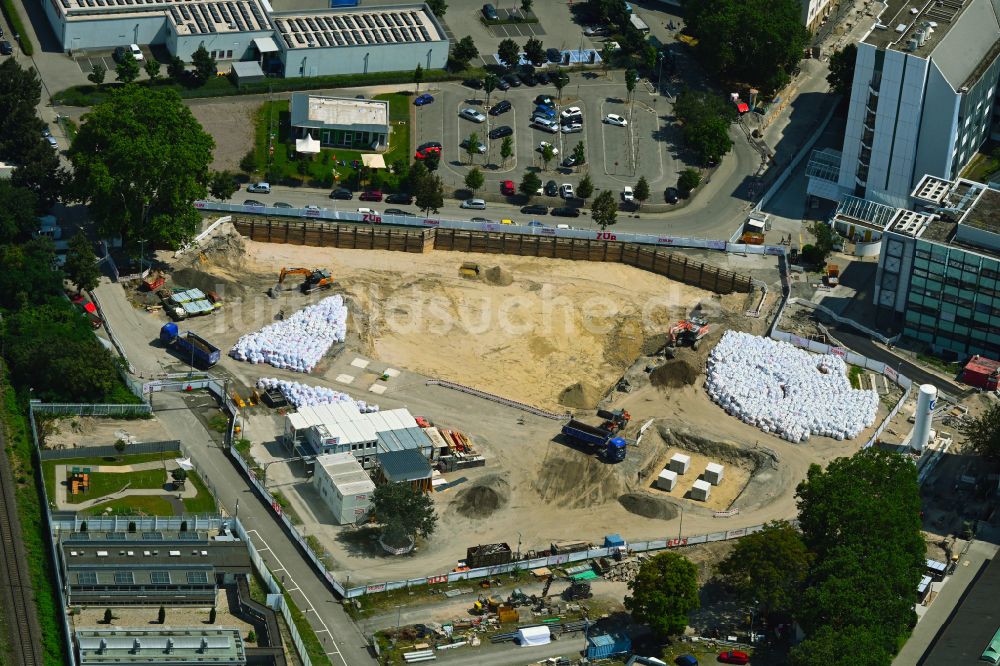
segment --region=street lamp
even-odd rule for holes
[[[754,621],[754,617],[755,611],[759,602],[755,599],[753,602],[754,605],[751,609],[750,634],[750,640],[751,646],[754,642],[754,633],[753,629]]]
[[[680,516],[680,520],[678,532],[678,541],[680,541],[682,532],[684,512],[684,506],[682,503],[680,506],[681,513]]]

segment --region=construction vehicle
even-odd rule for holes
[[[219,349],[191,331],[180,334],[177,325],[173,323],[167,323],[161,329],[159,338],[165,346],[172,346],[182,358],[189,360],[192,366],[198,366],[206,369],[215,365],[220,359],[221,353]]]
[[[631,418],[630,413],[624,409],[610,410],[598,409],[597,416],[605,420],[602,428],[610,432],[619,432],[625,429]]]
[[[690,345],[692,349],[697,350],[700,342],[710,331],[710,327],[708,323],[704,318],[698,317],[690,317],[692,318],[682,320],[669,329],[670,346],[675,347],[681,345]]]
[[[839,280],[840,270],[838,265],[830,263],[826,265],[826,268],[824,276],[824,280],[827,286],[832,287],[839,285]]]
[[[303,275],[304,279],[299,288],[303,294],[308,294],[321,289],[323,290],[332,288],[336,284],[335,280],[331,277],[330,272],[324,269],[312,269],[298,267],[294,268],[283,268],[280,272],[278,282],[268,291],[268,295],[272,298],[276,298],[278,293],[282,291],[285,278],[291,275]]]
[[[594,447],[601,447],[603,454],[608,462],[620,462],[625,459],[627,452],[627,444],[624,439],[615,436],[617,431],[611,431],[582,422],[572,418],[568,423],[563,426],[561,431],[564,436],[578,442]]]
[[[469,613],[475,615],[483,615],[489,613],[495,613],[503,603],[502,600],[492,597],[485,598],[481,596],[474,604]]]

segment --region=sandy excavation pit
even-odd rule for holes
[[[671,447],[650,476],[649,492],[655,495],[680,499],[716,511],[726,511],[743,490],[751,476],[750,470],[734,465],[725,463],[718,459],[681,448]],[[712,462],[722,464],[724,468],[723,478],[720,484],[712,487],[708,501],[693,500],[689,493],[695,481],[703,478],[703,473],[707,464]],[[686,474],[678,474],[676,485],[671,491],[662,490],[655,485],[657,476],[661,470],[668,467],[670,459],[676,452],[690,456],[690,465]]]
[[[216,269],[212,260],[195,267],[202,272],[233,280],[253,292],[263,293],[275,280],[281,266],[324,267],[331,271],[351,304],[348,342],[375,359],[433,377],[448,379],[553,410],[592,408],[653,339],[661,337],[670,324],[687,314],[694,304],[711,296],[710,292],[673,282],[661,276],[619,264],[435,251],[424,254],[304,247],[246,241],[245,260]],[[286,292],[279,301],[287,311],[308,302],[295,292]],[[470,263],[479,265],[478,275],[460,269]]]

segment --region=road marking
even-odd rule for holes
[[[300,594],[309,606],[309,610],[315,613],[317,621],[323,626],[323,631],[333,636],[328,627],[319,615],[310,599],[305,595],[297,585],[289,573],[287,577],[290,582],[296,586],[294,591],[299,591]],[[262,549],[258,548],[258,552],[270,550],[266,542],[257,530],[248,530],[247,534],[253,534],[266,546]],[[346,666],[348,665],[344,657],[336,646],[335,640],[333,647],[334,651],[326,654],[335,654],[340,657],[342,663]],[[286,570],[278,557],[272,552],[272,557],[282,570]],[[289,589],[289,592],[293,591]]]

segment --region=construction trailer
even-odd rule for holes
[[[980,355],[974,355],[965,366],[960,378],[962,382],[989,391],[996,391],[1000,382],[1000,362]]]
[[[349,453],[319,455],[315,461],[315,471],[311,482],[333,514],[336,522],[341,525],[361,522],[366,519],[371,508],[372,495],[375,489],[375,484],[354,456]]]

